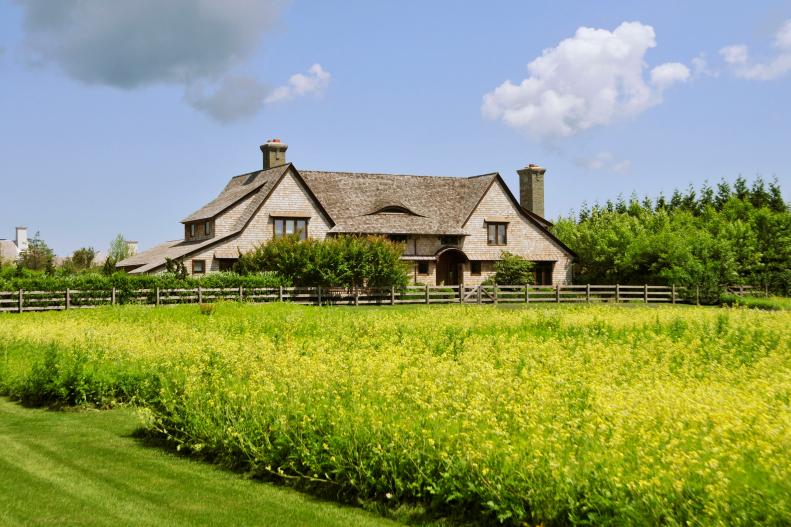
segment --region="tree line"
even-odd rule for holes
[[[656,199],[632,197],[590,206],[584,204],[579,212],[559,219],[552,229],[556,236],[578,254],[574,268],[574,280],[579,283],[604,283],[674,285],[700,288],[703,295],[716,296],[728,285],[749,285],[768,289],[787,296],[791,291],[791,216],[777,180],[767,183],[758,176],[750,186],[745,178],[739,177],[731,184],[722,179],[714,188],[705,183],[698,190],[691,186],[684,193],[676,189],[669,199],[660,194]]]

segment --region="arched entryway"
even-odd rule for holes
[[[439,251],[436,255],[437,259],[436,270],[436,285],[459,285],[463,283],[463,276],[464,264],[469,261],[464,252],[456,248],[447,248]]]

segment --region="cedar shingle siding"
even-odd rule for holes
[[[552,223],[520,206],[499,175],[495,173],[465,178],[336,172],[300,171],[290,163],[234,177],[214,200],[182,220],[187,234],[190,223],[196,223],[196,238],[167,242],[123,261],[117,265],[133,273],[156,273],[164,271],[165,258],[181,259],[190,270],[192,260],[204,260],[207,272],[219,271],[221,258],[225,262],[271,239],[273,235],[273,217],[307,217],[309,236],[317,239],[340,234],[366,234],[391,235],[405,246],[405,258],[411,267],[414,280],[418,283],[434,284],[448,276],[448,265],[452,268],[451,279],[456,275],[464,284],[475,285],[489,277],[503,250],[552,266],[552,283],[570,283],[573,253],[546,229]],[[495,246],[487,243],[487,222],[507,223],[507,244]],[[481,261],[481,273],[473,276],[470,271],[470,261]],[[428,261],[429,274],[418,274],[418,261]],[[206,237],[202,227],[207,220],[213,223],[212,232]]]

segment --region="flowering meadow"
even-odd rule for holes
[[[0,392],[33,404],[136,404],[150,433],[167,439],[186,453],[345,501],[374,503],[393,508],[404,505],[480,523],[634,525],[788,525],[791,521],[791,312],[680,306],[521,306],[515,309],[489,306],[420,306],[405,308],[324,308],[283,304],[256,306],[229,303],[201,312],[197,305],[168,308],[127,307],[0,316]]]

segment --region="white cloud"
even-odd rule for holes
[[[754,61],[750,56],[748,47],[742,44],[726,46],[720,49],[720,54],[736,77],[752,80],[772,80],[780,77],[791,71],[791,19],[785,21],[775,35],[773,46],[777,51],[775,57],[765,61]]]
[[[675,83],[688,80],[690,76],[690,71],[685,65],[678,63],[666,63],[652,69],[650,74],[651,82],[658,89],[663,90]]]
[[[277,88],[266,98],[265,102],[269,104],[291,100],[297,97],[311,95],[318,97],[322,96],[330,83],[331,77],[330,73],[323,69],[320,64],[314,64],[309,69],[307,74],[298,73],[291,76],[287,84]]]
[[[575,164],[590,171],[597,171],[612,172],[620,174],[630,173],[632,164],[630,160],[618,160],[611,152],[603,151],[592,157],[584,158],[578,158]]]
[[[744,64],[748,62],[749,54],[747,47],[743,45],[734,45],[725,47],[720,50],[720,53],[727,64],[734,65]]]
[[[691,63],[693,71],[693,76],[697,78],[706,76],[711,77],[718,77],[720,73],[710,68],[706,53],[700,52],[697,56],[691,59]]]
[[[651,71],[651,83],[645,81],[645,53],[656,45],[653,27],[637,22],[624,22],[613,31],[583,27],[579,28],[573,37],[564,40],[555,47],[547,49],[527,66],[529,76],[517,85],[508,80],[483,97],[482,114],[489,119],[499,119],[512,127],[523,131],[535,138],[544,139],[571,136],[596,126],[607,125],[621,118],[634,116],[661,102],[663,91],[671,85],[689,78],[689,68],[679,63],[662,64]]]

